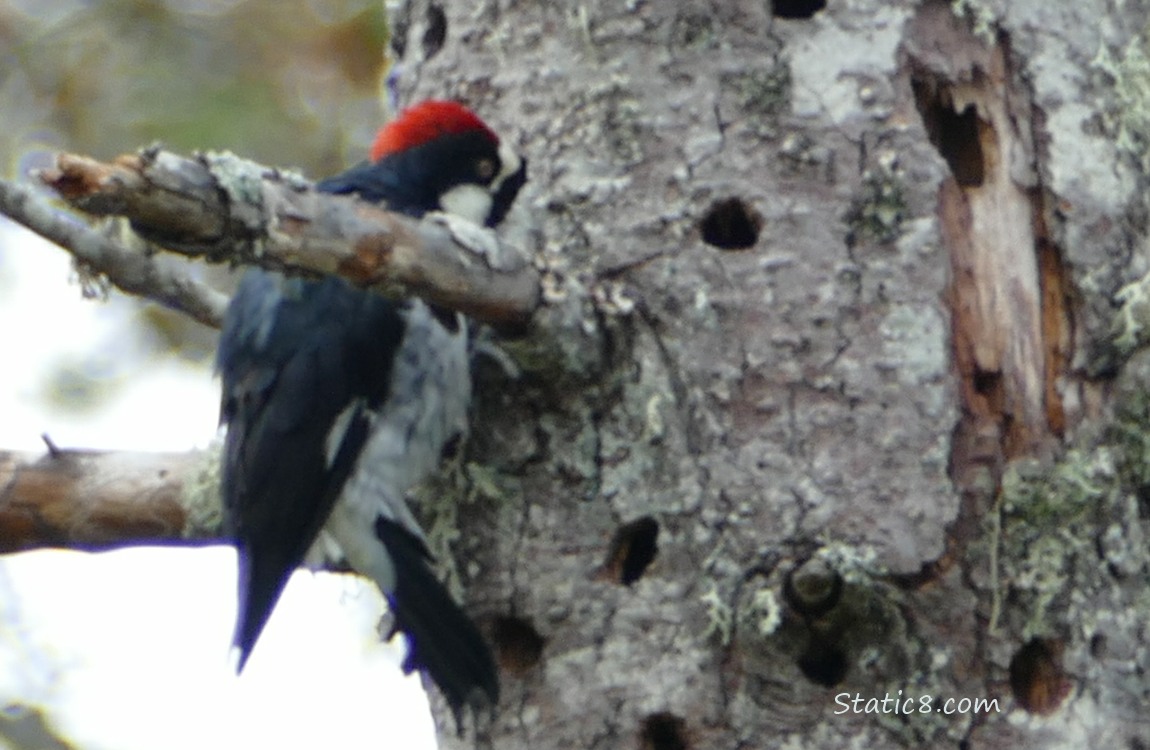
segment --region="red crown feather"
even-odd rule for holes
[[[398,117],[379,130],[370,152],[370,157],[373,162],[391,154],[422,145],[442,135],[477,131],[483,133],[494,143],[498,143],[498,137],[479,117],[458,102],[442,100],[428,100],[405,109]]]

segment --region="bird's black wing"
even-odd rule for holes
[[[370,411],[385,399],[392,361],[405,327],[394,302],[357,290],[337,278],[309,282],[252,269],[245,276],[225,319],[218,356],[223,389],[221,420],[229,424],[224,450],[222,486],[227,529],[237,545],[240,566],[239,615],[233,644],[240,649],[239,669],[243,667],[283,588],[323,526],[368,437]]]

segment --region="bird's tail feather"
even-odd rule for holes
[[[462,709],[466,705],[477,708],[496,705],[499,693],[497,670],[490,650],[475,624],[454,600],[429,567],[426,550],[421,541],[393,522],[380,518],[376,524],[376,531],[392,558],[396,571],[396,588],[387,596],[395,622],[394,630],[404,632],[408,639],[409,651],[403,663],[404,672],[422,669],[431,677],[450,706],[460,730]]]

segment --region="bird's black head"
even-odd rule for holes
[[[471,111],[454,101],[427,101],[409,108],[380,131],[371,150],[371,166],[389,186],[389,194],[381,196],[393,209],[415,214],[437,209],[460,216],[479,224],[494,226],[502,221],[526,180],[526,162]]]

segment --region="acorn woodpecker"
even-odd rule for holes
[[[471,390],[466,324],[459,314],[434,309],[420,300],[393,301],[356,288],[336,277],[313,280],[254,269],[247,271],[226,313],[216,360],[222,383],[221,421],[227,424],[221,484],[227,530],[238,550],[239,610],[234,638],[241,671],[286,583],[322,531],[333,539],[352,568],[374,580],[388,601],[397,630],[408,638],[404,670],[423,669],[435,682],[459,720],[463,705],[496,705],[499,684],[491,652],[476,627],[433,574],[424,536],[405,501],[405,493],[437,467],[444,449],[465,433]],[[440,209],[491,227],[503,219],[525,180],[526,166],[477,116],[456,102],[430,101],[411,107],[379,131],[368,161],[316,184],[320,191],[353,195],[414,217]]]

